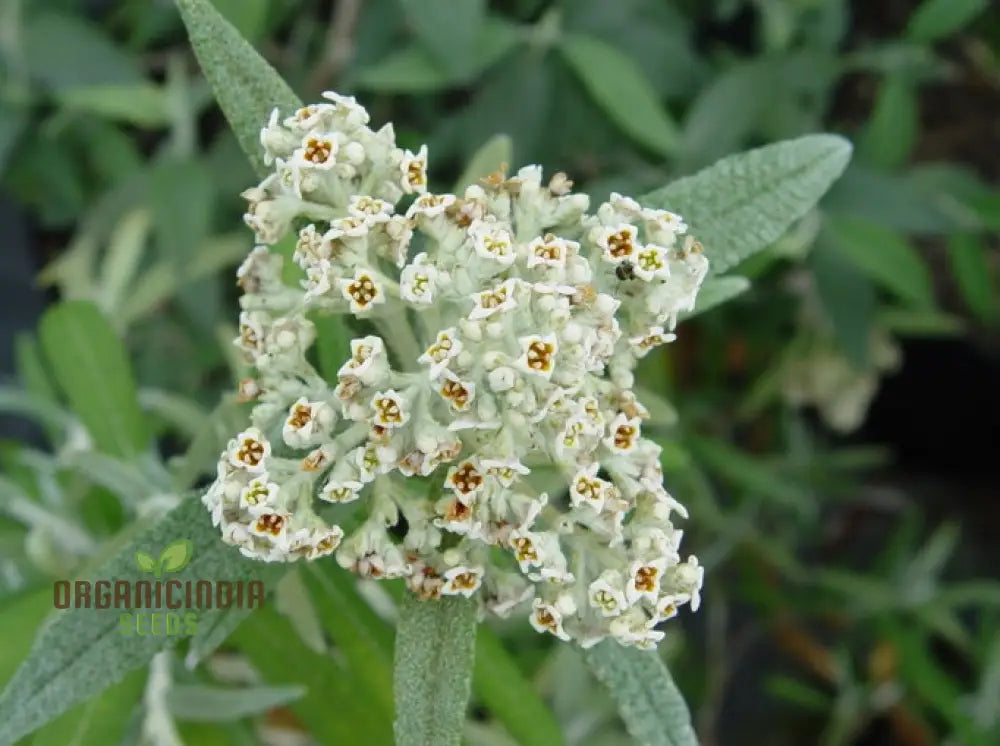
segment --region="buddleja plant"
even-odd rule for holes
[[[593,206],[564,173],[545,175],[535,166],[495,171],[456,194],[431,191],[427,148],[413,152],[397,147],[391,123],[373,128],[368,112],[355,99],[327,91],[320,102],[305,106],[206,0],[178,0],[197,57],[261,182],[244,193],[255,244],[236,274],[242,292],[238,346],[255,372],[238,386],[241,399],[254,402],[249,421],[220,455],[215,482],[196,500],[184,503],[138,539],[146,545],[191,535],[194,561],[178,573],[273,578],[272,568],[291,562],[335,562],[367,579],[405,579],[395,643],[395,743],[416,746],[459,744],[469,695],[479,612],[522,616],[537,630],[582,649],[592,670],[609,688],[632,735],[642,744],[695,744],[686,708],[655,650],[666,623],[683,609],[697,610],[704,573],[695,557],[682,555],[677,521],[688,513],[663,486],[659,447],[641,432],[649,413],[633,390],[635,365],[651,348],[672,342],[679,317],[724,301],[745,287],[745,280],[718,274],[772,242],[813,206],[846,165],[850,147],[837,136],[811,136],[749,152],[640,198],[618,195]],[[109,635],[109,616],[77,609],[50,623],[0,701],[0,744],[13,741],[152,658],[169,641],[116,639]],[[194,660],[226,638],[246,614],[233,609],[210,617],[209,633],[191,642]],[[314,344],[328,350],[349,341],[334,381],[311,365]],[[128,546],[97,573],[117,578],[135,577],[136,548]],[[294,242],[290,257],[277,247]]]

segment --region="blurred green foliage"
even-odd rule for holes
[[[706,606],[664,645],[706,744],[996,744],[1000,738],[1000,583],[976,579],[967,562],[950,560],[962,542],[956,524],[934,525],[911,496],[874,488],[869,475],[892,461],[890,452],[844,442],[799,409],[803,403],[857,415],[830,425],[856,427],[900,337],[996,333],[1000,162],[974,121],[1000,112],[1000,9],[982,0],[850,3],[845,0],[336,0],[214,0],[216,7],[266,56],[305,101],[326,87],[359,95],[378,122],[393,120],[402,146],[429,142],[436,182],[451,186],[485,143],[517,165],[536,162],[568,173],[597,200],[614,190],[645,193],[738,150],[815,131],[841,131],[857,145],[854,162],[819,210],[767,250],[734,267],[754,285],[725,307],[689,322],[677,344],[650,359],[639,375],[661,436],[668,485],[692,511],[688,541],[709,566]],[[243,414],[229,391],[243,370],[231,347],[235,301],[230,272],[250,247],[238,196],[255,178],[198,72],[173,3],[157,0],[9,0],[0,6],[0,187],[37,232],[32,255],[62,300],[16,347],[18,386],[0,386],[0,408],[39,421],[46,444],[0,443],[0,573],[1,679],[8,679],[46,611],[47,584],[113,553],[122,536],[199,484]],[[318,690],[327,688],[358,714],[387,675],[390,634],[349,583],[335,607],[292,594],[283,612],[255,613],[227,644],[248,657],[263,680],[211,666],[173,670],[174,716],[189,744],[256,744],[262,730],[303,729],[357,743],[387,726],[376,708],[356,720],[337,719]],[[510,658],[490,635],[478,645],[509,681],[534,680],[569,744],[595,746],[630,743],[608,697],[569,651],[514,623],[495,628]],[[482,708],[466,736],[475,744],[531,743],[518,718],[540,703],[511,703],[478,672],[473,695]],[[184,688],[221,682],[251,685],[265,718],[234,711],[230,723],[203,722],[182,705]],[[33,737],[35,743],[109,744],[76,709]],[[312,670],[307,630],[313,617],[339,668]],[[138,711],[131,678],[93,705],[111,713]],[[937,109],[947,104],[974,133],[961,142]],[[314,687],[304,698],[262,687],[287,683]],[[310,586],[345,582],[333,571],[306,578]],[[730,277],[719,298],[741,294],[745,283]],[[262,637],[292,641],[279,652],[256,644]],[[832,366],[844,361],[837,380],[815,380]],[[127,727],[123,742],[134,744],[142,727]]]

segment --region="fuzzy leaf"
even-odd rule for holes
[[[176,636],[138,634],[120,619],[121,609],[71,608],[57,613],[41,630],[30,653],[0,696],[0,745],[7,746],[82,701],[95,695],[124,678],[128,672],[148,662],[155,654],[178,640]],[[223,544],[199,500],[189,498],[153,525],[137,533],[133,540],[87,576],[94,579],[137,581],[150,579],[134,565],[137,547],[160,547],[181,535],[189,537],[195,549],[194,558],[174,579],[182,581],[202,579],[244,581],[259,579],[261,566],[243,558],[235,549]],[[198,625],[212,625],[226,610],[198,610]],[[168,611],[165,606],[155,609],[143,609],[145,613]]]
[[[124,346],[107,320],[93,303],[85,301],[67,301],[47,310],[41,321],[39,334],[42,348],[58,383],[66,395],[71,407],[83,422],[100,451],[114,456],[129,457],[145,451],[150,439],[144,416],[139,406],[135,384]]]
[[[228,21],[214,9],[208,0],[176,0],[197,58],[220,106],[255,171],[262,177],[269,171],[264,164],[259,139],[260,132],[275,106],[286,115],[302,106],[301,101],[277,73],[253,48]]]
[[[436,601],[422,601],[410,592],[402,599],[396,639],[394,681],[396,712],[395,730],[396,746],[456,746],[460,744],[471,687],[476,633],[476,605],[475,600],[453,596]]]
[[[306,691],[302,686],[259,686],[229,689],[203,685],[174,685],[169,691],[166,699],[171,712],[178,719],[192,721],[228,721],[251,715],[259,714],[268,710],[300,699]]]
[[[875,222],[859,219],[839,218],[829,220],[824,232],[838,252],[861,272],[912,305],[922,308],[931,308],[935,305],[932,279],[926,265],[915,249],[902,235]]]
[[[679,136],[677,126],[667,115],[650,83],[636,63],[613,46],[596,38],[579,34],[568,34],[563,37],[559,48],[570,67],[576,74],[590,95],[616,125],[638,143],[661,155],[673,154],[677,149]]]
[[[474,688],[477,700],[485,704],[493,716],[500,721],[521,746],[558,746],[565,743],[561,729],[532,684],[524,675],[504,648],[502,641],[486,626],[481,625],[476,636]]]
[[[606,640],[585,652],[585,658],[592,671],[607,688],[618,704],[620,714],[629,732],[641,746],[697,746],[698,741],[691,724],[689,711],[682,695],[676,686],[666,666],[655,651],[646,651],[635,648],[625,648],[610,640]]]
[[[691,225],[691,232],[704,244],[713,274],[721,273],[774,242],[796,221],[809,212],[844,170],[851,155],[851,145],[843,138],[833,135],[812,135],[782,142],[728,157],[699,172],[646,195],[641,200],[645,205],[677,211]]]

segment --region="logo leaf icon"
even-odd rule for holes
[[[156,560],[150,555],[141,551],[136,551],[134,556],[137,567],[141,572],[148,573],[154,573],[156,569]]]
[[[169,544],[161,553],[159,559],[159,568],[161,572],[178,572],[188,565],[193,555],[193,544],[191,540],[187,539],[180,539]]]

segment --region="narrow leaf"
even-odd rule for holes
[[[927,42],[934,41],[949,36],[970,22],[989,6],[989,0],[925,0],[912,16],[906,30],[906,34],[912,41]]]
[[[486,626],[480,626],[476,636],[474,690],[476,698],[480,700],[521,746],[557,746],[566,743],[559,725],[541,699],[531,681],[524,676],[505,649],[501,640]]]
[[[172,714],[179,719],[191,721],[223,722],[261,713],[269,709],[296,701],[304,695],[305,689],[300,686],[267,686],[227,689],[209,686],[192,684],[172,686],[167,696],[167,704]]]
[[[497,171],[503,166],[511,167],[513,154],[513,142],[509,136],[502,134],[497,134],[481,146],[472,157],[455,186],[455,194],[464,194],[466,187],[475,184],[481,179]]]
[[[393,52],[377,62],[364,68],[359,74],[356,82],[359,88],[375,91],[416,94],[442,90],[469,82],[497,63],[517,45],[521,37],[516,27],[498,19],[489,19],[480,30],[475,46],[474,55],[467,66],[451,71],[442,68],[427,49],[416,43]]]
[[[720,273],[776,241],[794,222],[810,211],[846,167],[851,153],[851,145],[841,137],[832,135],[812,135],[775,144],[726,158],[692,176],[678,180],[645,196],[641,201],[649,206],[666,208],[681,213],[691,226],[692,232],[704,245],[713,273]]]
[[[35,734],[30,746],[87,746],[91,744],[116,744],[122,741],[131,717],[138,711],[146,676],[145,670],[136,670],[127,675],[124,680],[102,692],[88,701],[77,706],[49,723]]]
[[[570,34],[562,38],[559,49],[588,92],[614,123],[638,143],[661,155],[669,155],[677,150],[679,139],[678,127],[667,115],[651,85],[635,62],[610,44],[586,35]]]
[[[76,704],[118,682],[130,671],[148,662],[156,653],[178,641],[178,636],[138,634],[135,627],[136,619],[125,609],[71,608],[58,614],[40,632],[29,655],[0,696],[0,744],[7,746]],[[159,548],[179,536],[190,537],[194,547],[194,557],[190,564],[173,578],[182,582],[202,579],[244,581],[258,579],[261,565],[245,559],[233,548],[222,543],[204,508],[197,499],[188,499],[153,525],[139,532],[134,539],[87,577],[97,580],[150,580],[136,567],[135,554],[139,548]],[[225,611],[218,609],[197,610],[197,625],[211,625]],[[144,614],[162,613],[170,610],[160,607],[140,610]]]
[[[476,42],[486,16],[486,0],[400,0],[403,9],[421,44],[442,68],[448,71],[459,72],[469,67],[476,53]]]
[[[953,234],[948,241],[948,251],[952,273],[961,291],[966,304],[983,322],[990,322],[996,320],[997,310],[997,288],[988,259],[986,247],[975,236],[967,234]]]
[[[219,14],[207,0],[176,0],[197,58],[220,106],[257,175],[264,176],[269,170],[264,164],[259,139],[260,132],[275,106],[285,115],[301,107],[301,101],[273,69],[253,48],[228,21]]]
[[[584,653],[589,668],[607,688],[618,704],[620,713],[630,734],[643,746],[697,746],[698,741],[691,724],[688,708],[669,671],[655,651],[646,651],[635,648],[625,648],[610,640],[605,640]]]
[[[68,109],[96,115],[106,119],[148,128],[154,128],[166,125],[169,121],[166,96],[160,87],[147,83],[133,85],[101,85],[71,88],[61,93],[58,97],[59,103]]]
[[[840,254],[821,233],[821,238],[809,258],[817,293],[827,317],[832,325],[834,334],[840,346],[853,366],[859,370],[865,369],[869,362],[870,337],[875,317],[876,295],[875,288],[869,280]]]
[[[99,449],[112,456],[127,457],[146,451],[149,440],[145,419],[138,402],[135,384],[124,347],[110,324],[94,304],[84,301],[67,301],[49,309],[41,319],[39,335],[42,347],[58,383],[67,397],[71,407],[84,423]]]
[[[911,244],[901,235],[874,222],[860,219],[838,218],[829,220],[824,232],[841,255],[864,274],[902,299],[918,307],[929,308],[934,306],[934,296],[932,282],[927,266]]]
[[[329,569],[315,563],[304,569],[302,576],[306,586],[311,591],[312,599],[323,627],[334,643],[339,654],[355,673],[354,686],[362,690],[371,707],[390,717],[393,709],[392,692],[392,646],[393,640],[392,629],[368,605],[356,591],[356,579],[345,571],[331,563]]]
[[[887,78],[882,84],[873,112],[867,123],[859,148],[859,156],[867,162],[884,169],[891,169],[902,165],[907,162],[918,135],[919,123],[919,114],[916,89],[912,83],[901,76]]]
[[[353,685],[354,671],[331,657],[318,654],[299,638],[290,622],[269,604],[253,613],[236,631],[231,640],[271,685],[284,684],[303,685],[307,694],[290,704],[290,708],[324,744],[392,744],[391,719],[368,701]]]
[[[413,593],[407,593],[401,602],[395,654],[394,688],[396,705],[395,746],[456,746],[460,743],[471,686],[476,633],[476,604],[474,600],[461,597],[449,597],[436,601],[421,601]]]

